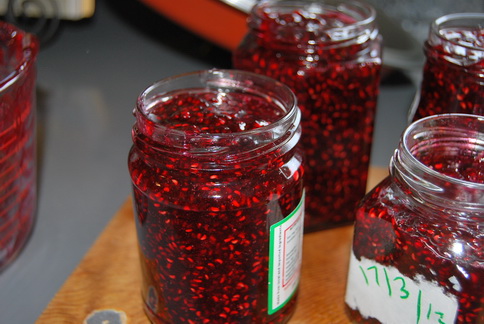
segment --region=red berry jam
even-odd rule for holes
[[[297,1],[265,1],[254,8],[249,20],[250,31],[234,53],[233,60],[235,68],[247,70],[273,77],[288,85],[296,94],[302,114],[303,135],[301,140],[306,154],[305,171],[306,203],[306,232],[353,221],[355,204],[365,195],[381,64],[380,53],[380,38],[374,23],[374,10],[356,2],[343,3],[333,6],[319,2]]]
[[[357,209],[354,238],[346,295],[346,303],[350,317],[359,323],[484,323],[484,239],[482,229],[484,225],[484,118],[473,115],[454,114],[427,117],[409,126],[390,164],[391,175],[367,194]]]
[[[136,221],[143,278],[143,296],[147,315],[154,323],[286,323],[294,311],[301,263],[303,222],[302,154],[297,145],[301,130],[299,125],[300,113],[295,104],[295,98],[289,88],[271,79],[246,72],[211,70],[168,79],[152,86],[141,95],[135,113],[137,121],[133,129],[133,145],[129,158],[129,168],[133,184]],[[287,244],[283,246],[294,253],[275,258],[280,249],[279,239]],[[285,276],[281,278],[274,274],[277,269],[285,270]],[[284,229],[281,237],[274,229]],[[274,264],[281,260],[284,265]]]
[[[0,270],[6,266],[18,253],[25,243],[34,223],[34,215],[36,207],[36,188],[35,93],[35,60],[38,50],[37,40],[31,35],[25,33],[9,24],[0,21],[0,169]]]
[[[427,116],[444,113],[464,113],[484,115],[484,13],[479,14],[455,14],[442,17],[436,20],[432,26],[429,37],[425,45],[426,61],[424,68],[419,101],[414,120]]]

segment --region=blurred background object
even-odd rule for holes
[[[454,13],[439,17],[432,23],[428,38],[425,42],[424,49],[426,60],[422,75],[422,81],[413,105],[409,113],[409,120],[416,120],[427,116],[446,113],[462,113],[480,115],[484,115],[484,13]]]
[[[8,23],[0,22],[0,272],[8,265],[19,253],[24,246],[31,232],[35,219],[37,195],[36,132],[36,99],[35,95],[36,75],[35,68],[38,49],[37,38]]]
[[[256,0],[233,0],[229,1],[209,0],[139,0],[154,10],[196,34],[228,50],[235,49],[246,32],[246,23],[247,15]],[[237,4],[242,2],[246,3],[243,7]]]
[[[450,13],[471,12],[484,12],[484,1],[480,0],[465,0],[461,1],[449,0],[428,0],[424,1],[418,0],[366,0],[385,13],[388,17],[397,21],[403,30],[411,35],[421,44],[425,41],[428,35],[430,24],[437,18]]]
[[[0,15],[9,12],[10,15],[17,16],[38,17],[42,16],[46,18],[52,18],[56,17],[61,19],[70,20],[78,20],[90,17],[94,14],[95,6],[95,0],[2,0],[0,3]]]
[[[383,36],[384,50],[384,64],[388,66],[397,68],[403,70],[416,86],[421,82],[424,59],[423,45],[428,35],[431,23],[436,19],[446,14],[461,12],[484,12],[484,1],[480,0],[466,0],[462,1],[448,0],[428,0],[424,1],[416,0],[365,0],[376,8],[379,14],[378,19],[381,32]]]
[[[421,71],[424,60],[422,45],[428,34],[430,23],[435,19],[445,14],[456,12],[469,12],[484,11],[484,0],[467,0],[463,1],[445,0],[430,0],[426,1],[414,0],[366,0],[377,9],[377,21],[384,39],[383,63],[386,67],[403,70],[415,84],[419,84]],[[230,51],[235,49],[246,32],[246,20],[251,7],[260,0],[139,0],[149,7],[196,34]]]
[[[180,0],[176,1],[162,0],[139,0],[151,8],[191,31],[230,51],[234,50],[238,45],[247,31],[246,20],[251,9],[259,0]],[[384,38],[387,39],[384,51],[384,64],[391,67],[404,68],[416,66],[420,68],[423,62],[423,57],[417,42],[396,23],[379,10],[377,20]],[[198,15],[192,15],[195,11]]]
[[[0,0],[0,15],[3,16],[4,20],[24,30],[37,36],[42,45],[51,39],[57,31],[59,26],[60,20],[69,20],[76,21],[93,16],[95,9],[95,0]]]

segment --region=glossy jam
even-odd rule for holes
[[[34,223],[34,215],[36,207],[36,188],[35,93],[35,59],[38,49],[37,41],[31,35],[27,34],[4,22],[0,22],[0,169],[0,270],[4,268],[19,252],[25,243]]]
[[[454,132],[452,137],[434,138],[426,144],[424,140],[410,152],[422,164],[414,169],[410,162],[396,156],[390,166],[392,175],[375,187],[362,201],[357,211],[353,249],[354,256],[359,260],[363,258],[375,261],[378,266],[395,267],[402,275],[417,281],[425,280],[436,284],[447,294],[457,301],[456,319],[451,321],[452,313],[439,309],[438,298],[416,299],[415,292],[408,289],[406,295],[395,289],[395,281],[392,277],[387,283],[394,288],[392,297],[387,297],[386,302],[394,303],[396,299],[408,298],[408,302],[398,311],[419,314],[422,323],[484,323],[484,257],[482,227],[484,222],[484,119],[480,120],[475,132],[470,131],[476,125],[473,117],[460,125],[462,132]],[[347,307],[351,318],[360,323],[380,323],[380,319],[363,317],[358,310]],[[385,286],[385,278],[380,270],[380,285]],[[460,137],[457,144],[456,138],[466,132],[468,126],[468,138]],[[375,306],[382,308],[390,308],[386,303]],[[422,289],[420,293],[429,295],[429,290]],[[425,179],[430,182],[427,188],[424,183]],[[440,132],[446,132],[443,127]],[[403,171],[397,170],[403,166]]]
[[[134,145],[130,153],[129,168],[133,182],[136,219],[143,277],[143,294],[147,315],[154,323],[285,323],[294,311],[297,293],[278,312],[268,315],[269,226],[287,217],[296,207],[302,198],[302,156],[292,140],[291,145],[274,143],[272,136],[261,136],[267,128],[287,117],[287,112],[270,97],[232,89],[192,89],[169,93],[154,99],[144,117],[137,111],[137,123],[133,130]],[[300,131],[292,128],[296,141]],[[268,151],[264,143],[272,147]]]
[[[444,113],[463,113],[484,115],[484,14],[473,14],[472,17],[481,23],[475,22],[475,26],[469,26],[473,21],[462,16],[463,26],[446,26],[447,20],[444,16],[434,25],[428,40],[425,45],[425,51],[427,60],[424,67],[420,98],[414,120],[427,116]],[[452,22],[452,17],[458,20],[459,15],[452,15],[447,21]]]
[[[335,6],[325,7],[321,4],[298,1],[283,1],[276,3],[266,1],[254,9],[249,21],[250,31],[234,54],[233,61],[236,68],[252,71],[275,78],[286,84],[295,92],[302,115],[303,136],[302,142],[306,157],[305,170],[306,202],[306,230],[311,231],[353,221],[355,204],[364,196],[371,149],[375,111],[378,90],[380,66],[380,42],[377,30],[361,8],[355,8],[350,4],[343,5],[347,13],[342,12]]]

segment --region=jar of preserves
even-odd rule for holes
[[[484,116],[461,114],[444,114],[427,117],[414,122],[406,129],[390,163],[390,175],[365,196],[357,210],[346,294],[347,311],[356,323],[484,323],[484,252],[483,248],[484,204]]]
[[[414,120],[427,116],[445,113],[462,113],[484,115],[484,13],[456,13],[437,18],[431,25],[428,38],[424,46],[426,57],[421,85],[414,110],[411,114]]]
[[[129,155],[129,169],[133,185],[136,222],[143,278],[142,294],[148,316],[153,323],[287,323],[295,308],[302,255],[303,215],[302,151],[298,145],[301,132],[300,115],[295,96],[289,88],[273,79],[247,72],[232,70],[211,70],[191,73],[166,79],[154,84],[140,95],[134,113],[136,120],[133,130],[133,145]]]
[[[26,242],[33,227],[36,209],[37,193],[36,134],[36,108],[35,91],[36,73],[35,66],[39,45],[36,37],[19,29],[13,25],[0,21],[0,271],[6,267],[19,253]]]
[[[305,151],[306,223],[305,230],[311,231],[351,222],[354,218],[354,206],[365,195],[372,140],[381,64],[381,38],[375,23],[375,10],[368,5],[354,1],[263,0],[253,8],[248,21],[249,31],[233,55],[233,63],[236,68],[255,72],[275,78],[289,86],[296,94],[302,114],[303,135],[301,140]]]

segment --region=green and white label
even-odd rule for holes
[[[458,308],[457,298],[453,295],[445,293],[442,287],[435,282],[431,282],[420,276],[412,279],[402,274],[395,267],[385,266],[366,258],[357,259],[352,251],[350,262],[345,301],[349,307],[360,312],[366,318],[372,317],[386,324],[399,324],[403,323],[416,324],[449,324],[454,323]],[[458,291],[461,287],[455,279],[455,287]]]
[[[270,238],[268,296],[268,313],[273,314],[285,305],[290,299],[295,292],[299,283],[302,259],[303,232],[304,228],[304,194],[301,201],[293,212],[283,220],[271,226],[270,231]]]

